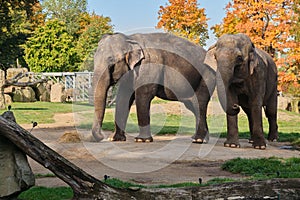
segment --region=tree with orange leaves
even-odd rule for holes
[[[201,45],[205,45],[208,38],[208,27],[207,22],[208,18],[206,16],[204,8],[199,8],[198,5],[197,0],[169,0],[169,3],[164,6],[160,6],[159,14],[157,28],[163,28],[165,31],[173,33],[178,36],[185,37],[193,42]]]
[[[216,25],[212,28],[217,36],[218,37],[226,33],[236,33],[240,32],[248,35],[256,46],[268,52],[275,60],[279,70],[279,89],[285,92],[293,93],[295,95],[300,95],[300,86],[299,67],[300,59],[299,48],[300,40],[297,40],[296,33],[299,27],[299,0],[234,0],[229,2],[225,9],[226,15],[221,24]]]

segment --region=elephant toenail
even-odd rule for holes
[[[255,149],[265,150],[266,148],[266,146],[254,146]]]
[[[230,144],[226,144],[228,143],[224,144],[225,147],[230,147]]]
[[[194,139],[193,138],[192,143],[200,143],[198,144],[206,143],[206,141],[201,139]]]

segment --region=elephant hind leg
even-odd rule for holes
[[[278,138],[278,133],[277,116],[277,107],[274,108],[273,106],[266,106],[265,112],[268,119],[269,127],[269,131],[267,140],[276,142]]]
[[[109,138],[110,141],[126,141],[125,130],[128,117],[130,109],[134,101],[135,97],[133,87],[132,85],[121,82],[119,86],[119,87],[116,100],[115,119],[115,132],[113,136],[114,137]]]

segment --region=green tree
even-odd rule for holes
[[[31,71],[38,72],[49,72],[72,71],[77,71],[78,56],[77,55],[72,35],[70,35],[66,29],[65,23],[61,21],[55,20],[50,20],[45,23],[45,26],[38,27],[33,36],[29,38],[25,45],[25,59]]]
[[[166,31],[174,33],[176,35],[187,38],[193,42],[201,45],[205,45],[208,38],[208,27],[207,22],[208,18],[206,16],[204,8],[199,8],[198,5],[197,0],[169,0],[169,4],[160,7],[159,13],[157,28],[164,28]]]
[[[37,19],[39,18],[37,17],[40,7],[38,0],[1,0],[0,7],[0,68],[5,70],[11,66],[16,66],[17,59],[23,66],[26,62],[22,62],[23,50],[20,45],[24,44],[27,38],[34,29],[38,24]]]
[[[43,0],[42,3],[43,11],[46,15],[48,19],[57,19],[66,23],[67,30],[70,34],[75,36],[80,28],[80,22],[81,14],[86,12],[87,8],[87,1],[85,0]]]
[[[77,47],[76,48],[81,62],[80,69],[81,70],[92,70],[93,68],[93,56],[96,49],[99,41],[104,34],[112,33],[113,32],[113,28],[111,24],[110,25],[111,20],[109,17],[105,17],[97,15],[94,12],[90,15],[86,13],[82,15],[81,25],[82,23],[82,30],[81,28],[79,39],[77,43]]]

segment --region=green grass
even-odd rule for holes
[[[40,102],[22,103],[18,103],[14,102],[11,106],[17,121],[17,123],[22,124],[29,124],[33,121],[35,121],[39,123],[53,123],[55,122],[53,117],[57,113],[69,113],[88,110],[92,110],[93,108],[94,107],[87,104],[83,104],[61,103]]]
[[[152,114],[150,124],[151,122],[151,133],[158,135],[174,135],[178,133],[183,134],[190,134],[194,133],[195,125],[195,121],[194,117],[190,116],[183,116],[171,114],[170,115],[160,114]],[[128,122],[126,126],[126,132],[131,133],[135,133],[139,131],[136,113],[131,113],[129,116]],[[112,131],[114,130],[114,114],[111,112],[106,112],[104,118],[102,129]],[[81,115],[86,119],[85,122],[80,124],[79,127],[89,129],[92,127],[92,119],[93,121],[92,113],[86,113]]]
[[[73,192],[71,188],[69,187],[59,187],[55,188],[37,187],[33,187],[28,190],[22,193],[18,196],[18,199],[23,200],[63,200],[72,199],[73,195]]]
[[[52,177],[56,177],[56,175],[52,173],[42,174],[38,174],[40,173],[36,174],[35,173],[35,178],[43,178]]]
[[[174,135],[178,134],[185,135],[190,135],[194,134],[195,130],[195,118],[191,115],[183,116],[172,114],[164,115],[166,114],[152,114],[150,124],[152,134],[161,135]],[[279,142],[294,142],[294,144],[299,145],[300,131],[300,114],[299,116],[292,113],[286,113],[296,118],[293,120],[278,120],[279,132]],[[225,115],[209,115],[207,118],[209,129],[211,136],[220,137],[224,138],[227,136],[226,129],[226,119]],[[239,138],[247,139],[250,137],[248,121],[247,117],[244,115],[239,115],[238,119],[239,133]],[[130,133],[134,133],[139,131],[137,123],[137,117],[136,113],[131,113],[126,127],[126,132]],[[103,123],[103,130],[114,131],[114,116],[113,112],[106,112]],[[79,125],[80,128],[85,128],[90,129],[92,126],[92,112],[90,113],[84,114],[85,122]],[[268,129],[269,127],[267,119],[264,116],[263,121],[263,126],[265,134],[265,137],[267,137]]]
[[[222,165],[222,169],[234,173],[239,173],[246,176],[251,177],[254,179],[259,179],[282,178],[300,178],[300,158],[289,158],[285,159],[273,157],[268,158],[261,158],[253,159],[237,158],[227,161]]]
[[[225,183],[238,181],[236,179],[226,178],[212,178],[214,179],[210,179],[205,185],[211,185]]]
[[[105,182],[107,185],[117,188],[127,189],[131,187],[146,188],[146,186],[138,184],[136,184],[129,182],[123,181],[119,179],[115,178],[110,178],[105,181],[102,182]]]

